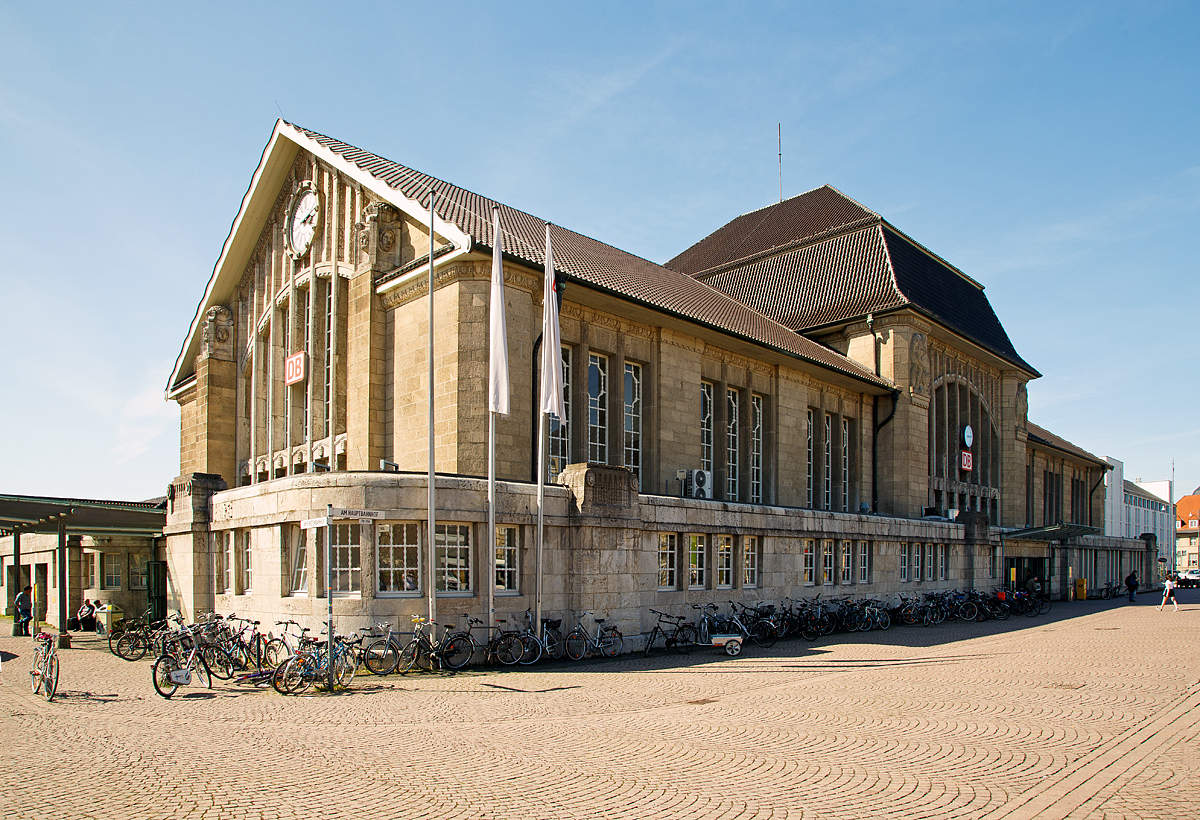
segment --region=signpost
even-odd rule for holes
[[[332,535],[333,519],[356,519],[362,522],[384,518],[382,511],[359,509],[336,508],[329,504],[324,517],[304,519],[299,523],[302,530],[317,529],[324,528],[327,608],[327,647],[328,691],[333,692],[335,678],[334,661],[333,592]]]

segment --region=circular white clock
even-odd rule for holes
[[[316,231],[319,226],[321,213],[319,192],[307,184],[296,191],[292,198],[288,213],[286,228],[286,236],[290,252],[297,258],[304,256],[310,247]]]
[[[971,447],[973,443],[973,431],[970,425],[966,425],[963,429],[962,434],[962,441],[967,448]]]

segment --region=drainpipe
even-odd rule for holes
[[[886,419],[875,424],[873,428],[872,445],[872,513],[878,513],[878,455],[879,447],[878,434],[893,418],[897,409],[900,393],[899,389],[892,389],[892,407]],[[868,314],[866,318],[867,327],[873,338],[874,370],[876,376],[881,376],[881,354],[878,337],[873,330],[874,321],[873,314]],[[878,418],[878,396],[873,396],[873,420]]]

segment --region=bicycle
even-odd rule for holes
[[[506,631],[500,626],[485,627],[481,619],[472,617],[465,613],[461,616],[468,621],[466,628],[454,634],[466,637],[470,643],[473,656],[476,651],[483,651],[485,663],[498,663],[502,665],[514,665],[519,663],[524,653],[524,646],[516,632]],[[487,644],[481,644],[474,636],[473,631],[477,628],[484,628],[488,633]],[[506,619],[497,619],[496,624],[506,624]]]
[[[656,610],[650,609],[658,618],[650,634],[644,649],[644,655],[649,656],[658,637],[662,636],[665,649],[672,649],[679,654],[688,654],[697,642],[696,628],[682,616],[673,616]]]
[[[181,685],[191,685],[193,672],[198,682],[206,688],[212,689],[212,676],[204,657],[205,639],[196,626],[184,628],[174,647],[168,648],[152,665],[152,681],[155,689],[163,698],[170,699]],[[183,656],[183,645],[191,642],[190,648]]]
[[[31,686],[33,694],[41,693],[48,702],[52,701],[57,690],[59,671],[59,664],[57,652],[57,636],[48,633],[38,632],[33,639],[35,646],[31,671]]]
[[[421,616],[413,615],[412,619],[415,625],[414,639],[407,644],[400,654],[400,674],[405,674],[417,668],[427,671],[443,666],[452,670],[459,670],[468,664],[473,654],[474,648],[473,642],[468,634],[447,631],[440,640],[435,640],[436,626]]]
[[[610,658],[618,656],[623,648],[623,637],[615,627],[604,627],[605,618],[595,618],[593,613],[585,612],[580,614],[581,621],[567,635],[565,641],[565,649],[567,657],[574,661],[582,660],[589,651]],[[582,624],[582,618],[591,614],[597,629],[594,639],[588,635]]]

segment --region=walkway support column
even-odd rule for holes
[[[67,565],[68,561],[66,527],[65,519],[60,516],[58,523],[58,648],[71,648],[70,636],[66,629],[68,617]]]

